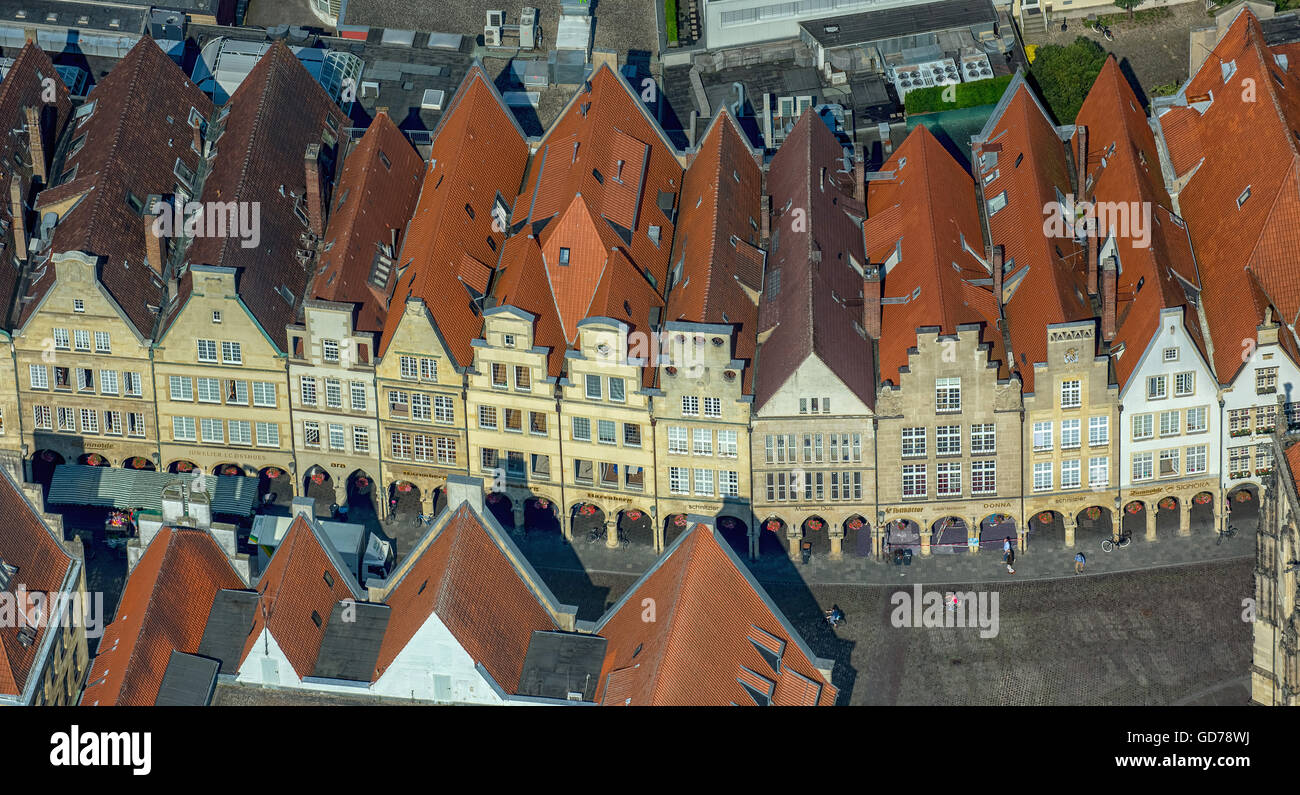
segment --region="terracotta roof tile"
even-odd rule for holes
[[[155,703],[173,650],[189,654],[197,653],[216,594],[223,589],[242,590],[246,587],[221,548],[206,530],[164,527],[153,539],[126,583],[112,624],[104,630],[80,703],[86,706],[101,705],[150,706]]]

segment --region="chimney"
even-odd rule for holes
[[[25,209],[23,199],[23,190],[20,175],[16,173],[11,176],[10,194],[13,234],[15,242],[15,254],[19,260],[25,260],[27,256],[27,238],[25,232]]]
[[[864,160],[861,155],[857,155],[854,159],[853,169],[854,189],[854,198],[860,202],[865,202]]]
[[[324,228],[322,201],[322,190],[319,165],[320,144],[312,143],[306,148],[305,159],[307,210],[311,230],[318,238],[323,236]]]
[[[315,503],[314,499],[307,497],[294,497],[291,502],[290,514],[292,519],[302,516],[309,520],[314,520],[315,516]]]
[[[150,266],[161,276],[164,271],[164,244],[161,236],[155,228],[157,216],[167,211],[167,207],[160,201],[160,197],[156,195],[150,195],[146,200],[146,211],[143,216],[145,228],[146,255]]]
[[[1106,258],[1101,271],[1101,294],[1102,300],[1101,327],[1103,340],[1108,343],[1113,340],[1116,332],[1116,290],[1117,262],[1114,256]]]
[[[40,117],[40,109],[35,106],[29,106],[24,108],[26,116],[26,129],[28,134],[29,150],[32,160],[33,176],[43,183],[47,182],[46,159],[44,148],[43,133]]]
[[[992,247],[991,258],[991,266],[993,273],[993,291],[999,317],[1002,313],[1003,302],[1004,268],[1004,246],[999,245]]]
[[[1098,271],[1098,260],[1099,254],[1095,218],[1090,220],[1085,239],[1084,253],[1087,266],[1087,291],[1090,296],[1099,296]]]
[[[879,267],[868,263],[864,269],[862,324],[868,336],[873,339],[879,339],[881,335],[882,315],[881,297],[882,291],[881,276]]]
[[[463,502],[482,516],[484,512],[484,503],[483,480],[477,477],[458,475],[449,475],[446,484],[446,508],[454,512]]]
[[[771,195],[764,194],[761,198],[760,215],[760,247],[766,248],[770,240],[771,214]]]
[[[1085,193],[1087,174],[1088,142],[1088,131],[1086,126],[1077,126],[1076,180],[1076,199],[1082,199]]]

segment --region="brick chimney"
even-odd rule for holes
[[[146,200],[146,210],[143,217],[145,228],[146,255],[150,266],[161,276],[164,271],[164,255],[165,245],[161,236],[155,229],[156,217],[167,210],[161,201],[159,195],[150,195]]]
[[[1109,343],[1114,339],[1116,331],[1116,296],[1117,262],[1115,257],[1111,256],[1102,264],[1101,277],[1101,297],[1102,301],[1101,322],[1102,337],[1104,341]]]
[[[40,116],[40,109],[35,106],[24,107],[29,145],[29,150],[32,160],[33,176],[43,183],[48,181],[46,166],[46,157],[44,149],[43,131]]]
[[[323,236],[324,228],[324,220],[322,202],[322,189],[319,164],[320,144],[312,143],[306,149],[305,162],[307,212],[311,230],[317,237]]]
[[[881,303],[882,291],[881,275],[879,267],[868,263],[864,268],[862,324],[868,336],[873,339],[879,339],[881,335],[882,317],[882,307]]]
[[[1077,126],[1076,177],[1076,201],[1084,198],[1087,175],[1088,141],[1088,131],[1086,126]]]
[[[761,198],[760,215],[760,247],[766,248],[770,240],[771,214],[771,195],[764,194]]]
[[[1002,313],[1004,274],[1004,247],[1000,245],[992,246],[991,259],[991,266],[993,273],[993,291],[999,317]]]
[[[1095,226],[1090,226],[1086,235],[1084,249],[1084,254],[1087,267],[1087,284],[1086,288],[1090,296],[1099,296],[1098,271],[1098,261],[1099,255],[1097,233]]]
[[[15,242],[15,256],[20,260],[25,260],[27,256],[27,239],[25,231],[25,210],[23,200],[23,190],[20,174],[14,173],[11,178],[10,185],[10,196],[13,234]]]
[[[865,198],[864,159],[859,155],[854,157],[853,169],[854,189],[854,198],[860,202],[865,202]]]
[[[203,136],[199,125],[193,126],[193,147],[201,159],[204,155]]]

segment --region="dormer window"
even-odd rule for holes
[[[1241,208],[1250,196],[1251,190],[1250,186],[1247,186],[1243,192],[1237,197],[1236,202],[1238,208]]]
[[[570,264],[570,249],[566,247],[560,248],[559,260],[559,264],[566,266]]]

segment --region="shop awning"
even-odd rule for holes
[[[55,467],[47,498],[50,504],[75,505],[161,511],[162,491],[168,483],[179,480],[188,482],[193,480],[193,475],[70,464]],[[254,512],[258,487],[258,478],[242,476],[219,476],[203,474],[205,485],[211,497],[211,507],[214,514],[248,516]]]

